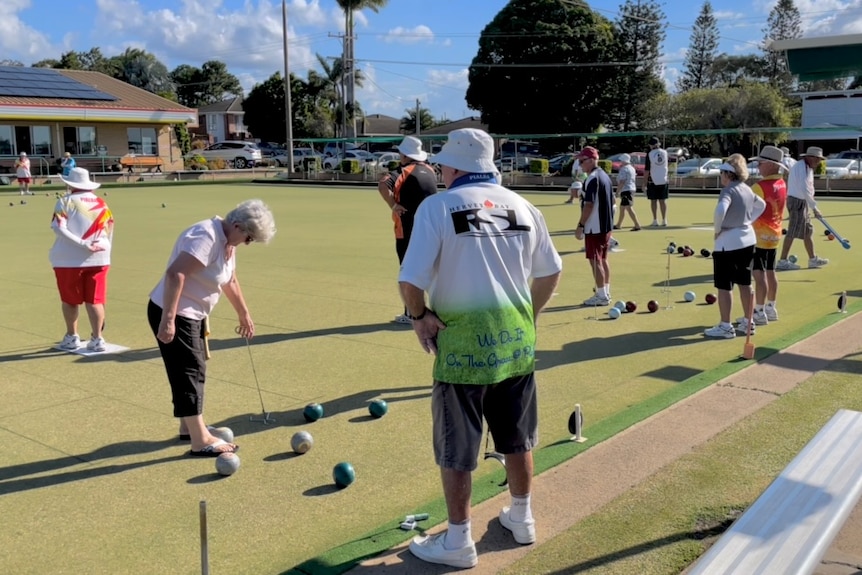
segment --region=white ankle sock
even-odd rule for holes
[[[526,496],[520,497],[512,496],[509,516],[512,521],[519,522],[523,522],[532,519],[531,504],[531,495],[527,494]]]
[[[755,312],[762,312],[765,306],[756,304],[755,307]]]
[[[773,300],[774,301],[767,301],[766,306],[767,307],[775,308],[775,303],[777,303]]]
[[[466,523],[460,524],[454,524],[449,521],[448,530],[444,542],[444,548],[451,550],[460,549],[466,547],[472,543],[471,526],[470,519]]]

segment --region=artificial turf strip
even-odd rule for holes
[[[565,462],[594,445],[598,444],[703,389],[758,361],[762,360],[862,310],[862,300],[847,306],[846,314],[832,313],[813,322],[793,333],[772,340],[769,346],[755,348],[755,360],[738,359],[729,361],[713,369],[686,379],[678,385],[592,425],[586,420],[589,442],[577,443],[570,441],[559,441],[534,452],[534,473],[539,474]],[[336,575],[346,572],[365,559],[375,556],[402,543],[417,534],[392,527],[400,522],[400,518],[353,541],[341,545],[285,571],[282,575]],[[506,490],[498,485],[505,477],[503,469],[474,481],[472,500],[474,505],[491,498]],[[441,497],[423,507],[431,516],[428,527],[438,524],[440,518],[447,516],[445,500]]]

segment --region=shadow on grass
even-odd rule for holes
[[[430,381],[428,385],[394,388],[367,389],[337,398],[320,402],[324,409],[324,419],[343,413],[359,410],[363,410],[365,414],[348,419],[350,423],[367,423],[377,420],[366,415],[369,403],[375,399],[383,399],[391,406],[397,402],[427,399],[431,397]],[[258,422],[249,421],[253,417],[259,418],[261,412],[241,414],[219,422],[209,424],[217,427],[228,426],[239,436],[262,432],[278,427],[291,426],[289,427],[304,426],[313,432],[314,423],[307,422],[303,415],[304,405],[289,410],[269,412],[275,423],[271,425],[263,425]]]
[[[684,327],[655,332],[637,332],[606,337],[594,337],[565,344],[560,350],[544,350],[537,353],[537,370],[539,370],[586,361],[608,358],[623,357],[643,351],[653,350],[657,352],[663,348],[677,347],[701,342],[703,338],[696,338],[692,336],[702,336],[703,327]]]
[[[252,339],[250,343],[251,347],[317,337],[361,335],[378,332],[408,332],[412,330],[411,325],[391,322],[373,324],[345,326],[314,330],[280,333],[261,334]],[[77,361],[90,362],[132,362],[156,359],[161,358],[157,347],[140,350],[132,350],[118,354],[83,356]],[[226,339],[210,339],[209,344],[211,352],[216,352],[220,350],[233,349],[246,346],[245,339],[237,337]],[[7,361],[7,357],[0,356],[0,360]],[[24,359],[12,356],[10,360]]]
[[[151,448],[145,450],[139,449],[130,449],[122,453],[102,455],[103,448],[82,456],[69,456],[52,460],[36,462],[0,468],[0,496],[28,490],[50,487],[67,483],[101,477],[159,464],[183,460],[187,458],[185,454],[138,462],[100,467],[93,467],[46,476],[11,479],[28,475],[47,472],[111,456],[136,454],[149,451],[155,451],[175,442],[125,442],[107,447],[116,449],[120,446],[140,446],[145,443],[149,444]]]

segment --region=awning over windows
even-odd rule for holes
[[[862,75],[862,34],[816,37],[774,41],[767,47],[771,50],[784,53],[791,73],[798,76],[799,81],[813,81]]]

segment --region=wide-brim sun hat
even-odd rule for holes
[[[620,155],[618,159],[619,159],[620,163],[626,164],[630,164],[631,162],[631,157],[628,153],[624,153]]]
[[[83,168],[73,168],[70,172],[68,176],[59,178],[72,189],[79,190],[94,190],[99,188],[101,184],[90,180],[90,176],[89,171]]]
[[[418,138],[411,136],[406,136],[397,147],[398,151],[405,156],[416,161],[425,161],[427,158],[427,153],[422,148],[422,143]]]
[[[494,142],[490,135],[481,130],[472,128],[466,128],[451,131],[448,135],[448,139],[439,153],[434,156],[434,163],[470,173],[497,173],[497,168],[494,162]]]
[[[826,159],[823,153],[822,148],[813,146],[807,148],[806,152],[800,156],[807,157],[815,157],[824,160]]]
[[[783,170],[787,168],[783,162],[784,153],[780,148],[768,145],[762,148],[758,156],[752,159],[758,163],[765,162],[769,162],[774,164]]]

